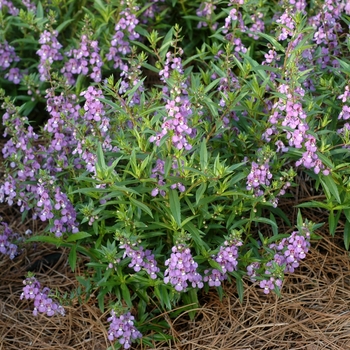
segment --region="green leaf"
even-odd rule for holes
[[[120,286],[122,292],[123,300],[126,303],[129,308],[132,308],[132,304],[131,300],[130,293],[129,289],[125,283],[122,283]]]
[[[273,214],[271,212],[270,214],[270,220],[274,222],[276,225],[276,226],[272,226],[273,235],[276,236],[278,235],[278,231],[277,227],[276,220]]]
[[[341,203],[341,201],[337,186],[332,176],[330,175],[326,176],[323,176],[320,180],[322,184],[324,190],[328,196],[327,196],[329,200],[331,196],[330,195],[331,193],[333,196],[340,205]]]
[[[344,227],[344,245],[347,251],[348,249],[349,251],[350,239],[350,221],[347,220]]]
[[[201,170],[204,171],[207,169],[208,163],[208,154],[207,150],[206,141],[204,137],[201,143],[200,152],[200,160]]]
[[[160,58],[161,56],[162,60],[165,60],[166,53],[167,53],[170,46],[172,42],[173,32],[173,28],[171,28],[166,35],[159,50]]]
[[[329,227],[330,233],[334,238],[335,231],[336,231],[340,216],[340,215],[342,211],[340,210],[335,214],[333,210],[329,212]]]
[[[232,274],[236,279],[236,283],[237,291],[239,298],[239,299],[241,303],[243,302],[244,294],[244,290],[243,283],[241,275],[234,271]]]
[[[267,34],[263,33],[254,32],[254,34],[255,34],[262,37],[266,39],[278,50],[284,53],[285,52],[285,48],[273,37]]]
[[[104,171],[106,167],[103,151],[101,143],[98,143],[97,154],[97,162],[98,168],[100,171]]]
[[[329,210],[331,209],[330,205],[322,202],[316,201],[309,201],[311,202],[307,202],[296,205],[295,207],[300,208],[304,207],[305,208],[323,208]]]
[[[199,202],[202,198],[202,197],[206,190],[207,186],[207,184],[206,183],[202,183],[198,188],[196,192],[196,204],[197,206]]]
[[[26,242],[43,242],[53,244],[58,246],[62,244],[62,240],[61,238],[46,236],[33,236],[26,240]]]
[[[209,246],[201,239],[201,234],[203,235],[205,234],[201,231],[195,226],[190,222],[188,222],[184,227],[191,235],[191,237],[195,243],[197,247],[202,249],[203,250],[207,251],[209,250]]]
[[[277,224],[273,221],[269,219],[265,218],[254,218],[252,221],[256,222],[265,223],[271,226],[277,230],[278,230]]]
[[[231,166],[226,170],[230,172],[231,172],[237,169],[238,168],[243,166],[246,165],[247,162],[240,162],[242,163],[238,163]]]
[[[129,197],[130,201],[131,202],[137,207],[144,211],[145,212],[150,216],[153,218],[153,215],[150,209],[143,203],[131,197]]]
[[[165,286],[167,285],[158,285],[154,287],[155,293],[162,305],[166,307],[169,310],[173,309],[172,308],[171,301],[169,297],[169,292],[167,287]]]
[[[350,209],[345,209],[343,210],[345,217],[346,215],[347,221],[349,221],[350,223]]]
[[[67,238],[66,242],[76,242],[78,240],[85,239],[83,238],[91,237],[91,235],[89,233],[85,232],[79,232],[72,234]]]
[[[36,17],[39,19],[43,18],[44,14],[42,3],[39,1],[37,5],[37,8]]]
[[[219,77],[221,78],[218,78],[211,82],[204,90],[204,94],[206,94],[212,90],[221,80],[223,78]]]
[[[73,272],[75,271],[77,258],[77,252],[76,254],[77,249],[77,245],[73,245],[71,248],[68,258],[69,264]]]
[[[177,191],[172,189],[169,191],[169,203],[171,212],[174,218],[176,223],[177,223],[180,229],[181,226],[181,213],[180,202]]]
[[[69,19],[65,21],[58,26],[55,30],[59,33],[67,27],[71,22],[75,21],[75,19]]]

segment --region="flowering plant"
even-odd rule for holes
[[[161,334],[166,326],[162,319],[151,325],[146,321],[166,309],[172,317],[174,304],[182,303],[184,310],[198,303],[197,290],[215,287],[221,292],[224,280],[236,283],[239,296],[243,301],[243,277],[260,285],[264,293],[280,293],[285,273],[293,273],[307,253],[314,230],[322,224],[303,221],[300,211],[296,223],[292,223],[279,206],[281,199],[290,195],[290,188],[298,186],[298,174],[305,173],[325,199],[303,203],[299,207],[319,207],[329,211],[329,230],[334,235],[339,217],[345,217],[344,243],[348,250],[350,241],[349,153],[349,98],[348,28],[350,9],[344,1],[326,0],[309,10],[304,1],[285,1],[270,8],[269,2],[249,0],[179,2],[155,1],[126,1],[91,1],[91,10],[79,2],[49,3],[23,1],[19,6],[9,0],[1,6],[0,59],[4,136],[8,139],[2,150],[6,169],[0,188],[0,201],[19,207],[24,216],[47,223],[46,231],[25,241],[42,241],[69,248],[69,265],[75,271],[78,253],[89,257],[87,276],[77,276],[88,295],[96,291],[101,310],[108,306],[111,310],[109,339],[126,349],[137,339],[150,346],[151,339],[140,335],[153,331]],[[44,312],[49,316],[65,313],[60,306],[32,275],[27,278],[22,297],[35,300],[35,313]],[[17,249],[6,223],[1,223],[0,252],[15,258]],[[281,219],[296,230],[278,232]],[[106,295],[119,302],[106,305]]]

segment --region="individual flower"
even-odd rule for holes
[[[11,68],[8,73],[5,74],[5,78],[10,81],[14,83],[15,84],[19,84],[22,78],[22,75],[19,69],[20,68]]]

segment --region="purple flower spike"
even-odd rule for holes
[[[111,323],[108,334],[108,339],[111,341],[117,340],[123,347],[124,349],[128,349],[131,347],[131,343],[138,338],[142,338],[142,335],[137,329],[134,325],[134,316],[132,316],[130,312],[127,313],[118,317],[113,309],[111,312],[111,316],[106,320]]]
[[[193,260],[192,255],[190,249],[186,245],[182,244],[178,244],[172,248],[172,253],[170,259],[165,261],[165,265],[169,267],[165,270],[164,277],[164,283],[170,283],[174,286],[176,290],[180,292],[186,289],[190,282],[193,288],[195,287],[202,288],[203,286],[202,277],[197,271],[198,264]]]

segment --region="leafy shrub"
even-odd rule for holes
[[[42,241],[69,248],[69,264],[75,271],[78,253],[90,257],[85,276],[77,276],[87,295],[97,292],[100,309],[111,308],[109,338],[126,349],[143,334],[155,331],[157,339],[163,339],[166,323],[158,317],[165,309],[176,317],[175,304],[182,304],[180,311],[198,304],[197,291],[214,287],[222,294],[222,281],[236,282],[239,296],[243,301],[243,277],[258,283],[265,293],[281,291],[284,273],[293,273],[307,254],[314,229],[322,225],[304,221],[299,213],[297,223],[292,223],[278,205],[281,198],[290,196],[289,188],[297,186],[297,174],[307,173],[324,200],[304,202],[298,206],[328,209],[330,234],[334,234],[340,216],[345,217],[344,244],[349,249],[350,202],[349,193],[349,101],[348,24],[349,6],[342,1],[328,0],[309,6],[303,1],[272,3],[268,1],[202,1],[144,1],[91,1],[2,3],[0,57],[4,135],[8,139],[3,150],[6,168],[0,191],[0,202],[18,206],[24,215],[47,223],[45,233],[31,236],[26,242]],[[50,315],[63,312],[60,305],[51,299],[48,289],[40,293],[40,283],[30,274],[23,291],[25,299],[35,299],[40,311]],[[2,223],[0,251],[13,259],[17,251],[7,225]],[[292,228],[289,232],[278,232],[280,219]],[[105,305],[107,295],[118,301],[112,305]],[[151,344],[147,336],[140,341]]]

